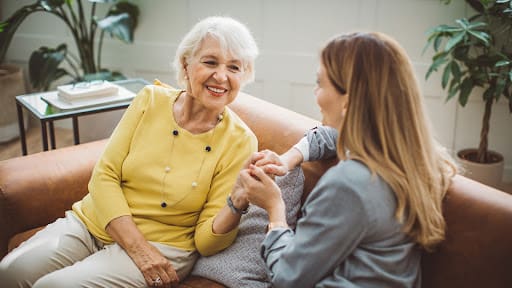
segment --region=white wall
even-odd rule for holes
[[[377,30],[391,35],[403,45],[410,55],[422,87],[430,116],[439,139],[444,145],[453,150],[478,145],[483,107],[482,97],[475,92],[465,108],[459,107],[455,101],[445,102],[445,93],[440,86],[440,75],[433,75],[427,82],[424,76],[430,62],[431,50],[422,55],[426,40],[426,31],[433,26],[444,23],[451,24],[455,19],[472,13],[463,0],[454,0],[447,6],[436,0],[260,0],[220,0],[216,1],[200,0],[142,0],[137,2],[141,10],[140,20],[133,45],[126,45],[110,39],[105,43],[103,54],[103,66],[120,70],[127,76],[149,79],[158,78],[171,84],[175,82],[170,67],[177,43],[193,24],[200,19],[212,15],[229,15],[246,23],[253,32],[261,50],[261,55],[257,61],[256,82],[247,87],[246,92],[315,118],[319,118],[312,91],[314,85],[318,51],[329,37],[335,34],[356,30]],[[8,59],[25,64],[31,52],[41,45],[56,46],[65,40],[71,48],[74,44],[62,23],[55,16],[40,14],[26,19],[16,36],[8,53]],[[507,103],[503,101],[494,106],[491,122],[490,148],[501,152],[506,158],[505,181],[512,181],[512,117],[508,112]],[[104,130],[97,128],[107,121],[115,122],[122,112],[90,116],[86,120],[80,120],[82,139],[90,140],[106,136],[112,128],[108,125]],[[4,0],[1,4],[4,18],[22,5],[33,1]]]

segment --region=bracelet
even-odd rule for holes
[[[249,206],[246,208],[242,210],[235,207],[230,196],[231,195],[228,195],[227,200],[227,204],[228,206],[234,214],[241,214],[239,215],[247,214],[249,209]]]

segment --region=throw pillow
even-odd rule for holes
[[[191,274],[207,278],[220,283],[228,287],[249,287],[253,288],[264,287],[271,287],[267,274],[265,264],[260,255],[260,247],[265,235],[268,222],[268,217],[266,211],[256,206],[252,205],[248,213],[242,216],[239,228],[238,236],[232,245],[219,253],[211,256],[199,258]],[[276,183],[281,189],[284,201],[286,205],[287,222],[292,228],[295,226],[303,192],[304,176],[302,169],[297,167],[284,176],[280,177],[276,177]]]

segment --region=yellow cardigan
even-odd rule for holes
[[[190,251],[197,249],[202,255],[211,255],[229,246],[236,236],[237,229],[223,235],[213,233],[212,228],[213,219],[219,210],[225,205],[227,195],[231,192],[240,169],[252,153],[257,150],[257,140],[253,133],[233,111],[226,107],[223,120],[213,129],[205,133],[194,135],[178,126],[174,119],[172,106],[178,96],[182,91],[160,86],[148,85],[136,96],[118,124],[93,172],[89,185],[89,193],[80,201],[73,204],[73,212],[82,220],[93,235],[103,241],[109,243],[113,241],[104,229],[111,220],[121,216],[130,215],[147,240],[161,243]],[[164,200],[168,205],[164,208],[160,205]],[[197,182],[197,186],[193,188],[192,182]],[[178,135],[173,134],[174,129],[178,131]],[[210,146],[211,150],[207,151],[206,146]]]

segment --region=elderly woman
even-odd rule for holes
[[[198,252],[203,255],[211,255],[229,246],[236,236],[237,228],[245,201],[235,186],[236,179],[247,158],[257,149],[257,140],[250,130],[227,105],[236,98],[242,86],[254,79],[254,62],[258,49],[252,36],[245,26],[231,18],[211,17],[197,23],[184,38],[177,49],[175,67],[179,82],[185,89],[180,91],[158,83],[146,87],[139,92],[117,126],[93,172],[89,185],[89,194],[74,204],[65,217],[49,225],[3,259],[0,265],[0,277],[3,287],[126,287],[169,286],[184,278],[192,268]]]
[[[318,133],[308,133],[305,145],[299,145],[280,157],[270,151],[259,152],[252,157],[253,164],[241,172],[240,180],[247,193],[249,201],[265,209],[269,217],[268,233],[262,244],[262,256],[269,270],[273,287],[417,287],[421,285],[420,265],[421,249],[429,250],[445,238],[445,221],[442,214],[442,201],[456,169],[449,155],[433,139],[420,92],[409,58],[397,42],[385,35],[378,33],[352,33],[333,38],[322,50],[315,91],[316,100],[321,110],[324,124],[338,129],[339,135],[325,130],[320,139]],[[304,159],[309,160],[328,155],[335,146],[340,162],[325,173],[303,204],[302,217],[297,223],[295,231],[291,230],[286,222],[284,206],[279,189],[268,174],[276,174],[280,168],[291,167]],[[313,143],[324,143],[320,153],[302,152],[301,146],[311,148]],[[336,146],[330,145],[337,138]]]

